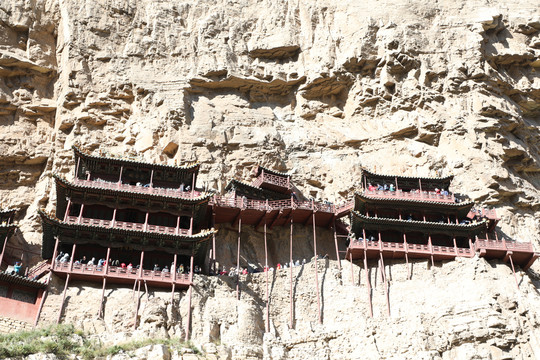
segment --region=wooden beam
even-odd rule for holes
[[[267,211],[264,211],[262,216],[261,217],[257,222],[255,226],[255,230],[256,229],[262,225],[264,221],[265,224],[266,222]]]
[[[366,283],[368,292],[368,297],[369,309],[370,317],[373,317],[373,309],[371,295],[371,287],[368,270],[367,256],[367,252],[364,248],[364,266],[366,279]]]
[[[68,272],[66,279],[65,285],[64,287],[62,299],[58,316],[56,323],[57,324],[59,324],[61,320],[62,314],[64,307],[65,303],[65,299],[68,286],[70,277],[70,275]]]
[[[314,262],[315,268],[315,278],[316,286],[317,300],[318,316],[318,320],[319,324],[322,324],[321,308],[320,303],[319,287],[318,276],[318,259],[317,250],[316,243],[317,245],[316,232],[316,226],[315,213],[313,210],[312,214],[313,220],[313,232],[314,250],[314,254],[315,258]]]
[[[514,276],[516,284],[516,285],[519,291],[519,284],[515,270],[515,269],[512,257],[512,252],[507,252],[507,257],[509,258],[511,266]]]
[[[104,294],[106,285],[106,281],[107,279],[105,276],[103,279],[103,284],[101,298],[99,310],[98,316],[99,318],[103,318],[103,308]]]
[[[188,341],[190,337],[191,317],[192,294],[193,280],[193,269],[194,261],[193,254],[191,255],[190,264],[190,278],[189,280],[190,284],[188,292],[188,315],[186,327],[186,335],[185,339],[186,343]]]
[[[267,236],[267,225],[265,220],[264,225],[264,234],[265,256],[265,269],[264,269],[266,277],[266,320],[265,329],[268,334],[269,331],[269,324],[270,326],[269,319],[269,274],[268,257]]]
[[[240,264],[240,255],[241,235],[241,219],[240,217],[238,224],[238,228],[237,249],[237,256],[236,277],[236,296],[238,300],[240,299],[239,286],[239,280],[240,270],[239,272]]]
[[[292,254],[293,232],[293,220],[291,217],[290,222],[290,261],[289,265],[290,271],[290,321],[289,325],[291,329],[293,328],[294,324],[294,309],[293,288],[293,261]]]
[[[134,324],[134,331],[137,327],[138,311],[139,310],[140,300],[140,280],[136,280],[137,285],[138,283],[137,290],[137,298],[135,311]]]
[[[336,258],[338,262],[338,268],[341,272],[341,263],[340,258],[338,245],[337,238],[336,221],[334,216],[332,221],[333,223],[333,230],[335,246],[336,254]]]

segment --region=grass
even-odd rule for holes
[[[111,346],[104,346],[89,338],[81,331],[76,329],[71,325],[66,325],[62,324],[41,329],[10,334],[0,335],[0,358],[10,357],[15,358],[37,353],[51,353],[60,358],[65,358],[69,355],[78,355],[85,359],[94,359],[117,354],[121,352],[129,352],[149,345],[162,344],[171,349],[183,347],[190,348],[196,353],[199,351],[190,343],[186,343],[176,339],[153,339],[149,338],[142,340],[137,340]]]

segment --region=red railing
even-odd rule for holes
[[[528,242],[505,241],[491,240],[477,240],[475,243],[475,249],[478,250],[482,249],[491,250],[497,250],[508,251],[506,250],[521,252],[534,252],[534,249],[532,243]]]
[[[113,266],[108,267],[104,266],[77,264],[73,263],[71,271],[69,268],[71,263],[56,263],[54,267],[54,271],[98,276],[101,277],[105,276],[110,277],[128,279],[135,279],[139,278],[143,280],[148,280],[172,283],[173,275],[171,272],[156,271],[143,269],[142,273],[137,269],[134,268],[130,269]],[[176,283],[189,285],[189,274],[176,274]]]
[[[371,241],[366,241],[364,246],[364,241],[353,240],[348,247],[359,249],[374,250],[385,250],[400,251],[412,253],[431,254],[435,255],[464,256],[472,256],[473,252],[468,248],[458,248],[442,246],[431,246],[423,244],[412,244],[408,243],[405,245],[404,243]]]
[[[173,227],[160,226],[147,224],[145,229],[145,224],[141,223],[136,223],[117,221],[108,220],[96,219],[81,217],[79,223],[79,218],[76,216],[68,216],[67,223],[74,224],[79,224],[97,226],[111,228],[124,229],[131,230],[144,231],[176,235],[180,234],[185,235],[189,235],[189,229],[178,228],[178,233],[177,228]]]
[[[454,203],[455,199],[454,194],[450,193],[448,195],[438,194],[434,192],[421,191],[412,192],[408,192],[400,190],[395,191],[383,190],[372,190],[364,189],[364,195],[382,198],[406,199],[415,200],[430,201],[445,202]]]
[[[285,188],[290,189],[290,181],[289,177],[284,177],[266,173],[262,172],[252,183],[252,186],[259,187],[264,183],[266,183]]]
[[[201,191],[182,191],[178,189],[163,188],[153,187],[147,187],[136,185],[132,185],[124,184],[116,182],[110,182],[102,180],[87,180],[75,179],[73,182],[78,185],[80,185],[94,188],[120,190],[138,193],[147,194],[167,196],[173,197],[188,198],[197,197],[201,195]]]
[[[486,217],[489,219],[498,219],[496,212],[494,209],[480,208],[482,209],[471,209],[471,210],[467,216],[467,217],[472,218],[476,216],[482,217]]]
[[[210,205],[216,205],[222,207],[231,207],[245,209],[269,211],[287,209],[299,209],[310,210],[329,213],[334,213],[337,207],[332,204],[313,201],[299,201],[291,199],[275,200],[269,201],[248,199],[239,197],[215,196],[210,202]]]

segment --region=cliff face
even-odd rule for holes
[[[95,1],[52,0],[40,1],[4,0],[0,6],[0,206],[20,208],[21,231],[16,240],[30,250],[39,248],[41,228],[36,211],[39,207],[54,208],[53,173],[67,173],[74,167],[71,146],[76,141],[86,148],[170,164],[196,159],[203,163],[199,183],[220,190],[230,178],[247,178],[252,165],[259,163],[280,170],[290,170],[303,195],[339,202],[356,188],[361,165],[378,172],[424,176],[455,174],[452,191],[469,195],[477,202],[495,207],[501,218],[500,235],[537,244],[540,231],[540,129],[540,20],[536,3],[528,1],[393,1],[205,1],[192,2],[99,0]]]

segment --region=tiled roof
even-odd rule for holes
[[[4,281],[13,284],[25,286],[35,288],[44,288],[48,285],[47,284],[34,280],[26,278],[22,276],[16,275],[12,275],[2,271],[0,271],[0,281]]]

